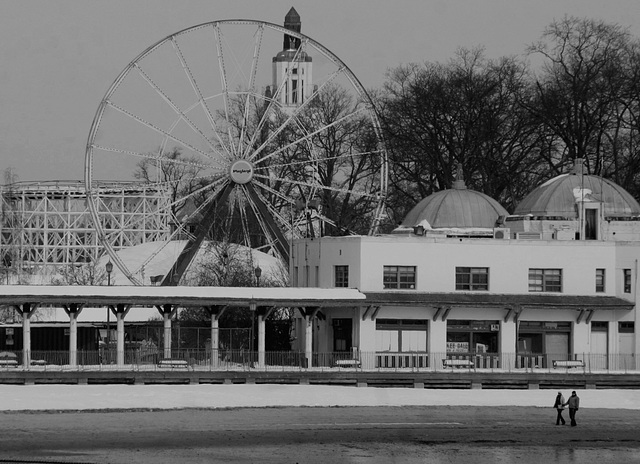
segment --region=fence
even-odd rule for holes
[[[614,373],[640,372],[640,361],[637,356],[630,354],[527,354],[509,353],[495,354],[403,352],[341,352],[313,353],[309,359],[305,352],[283,351],[271,351],[263,353],[241,349],[220,349],[216,350],[190,349],[172,350],[170,358],[165,356],[163,350],[153,349],[129,349],[124,352],[124,364],[117,364],[118,357],[115,349],[103,349],[92,351],[78,351],[72,364],[69,351],[31,351],[26,364],[21,351],[0,351],[0,371],[9,369],[42,370],[86,370],[90,369],[149,370],[164,369],[168,367],[196,370],[245,370],[254,369],[268,371],[292,371],[309,369],[320,370],[339,370],[352,369],[372,371],[446,371],[515,372],[532,371],[541,372]],[[170,365],[162,360],[177,361]]]

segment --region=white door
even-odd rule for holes
[[[608,365],[608,336],[607,332],[601,331],[592,331],[590,341],[591,345],[589,361],[591,369],[607,369]]]
[[[635,337],[633,333],[619,333],[619,369],[628,370],[628,369],[635,370],[635,360],[633,354],[634,353]]]

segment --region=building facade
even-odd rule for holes
[[[547,368],[565,364],[585,365],[592,369],[626,370],[638,368],[639,341],[637,335],[638,261],[640,257],[640,205],[612,182],[583,174],[579,165],[573,172],[550,180],[525,199],[515,215],[507,215],[487,197],[467,189],[460,178],[452,189],[437,193],[422,201],[394,233],[383,236],[325,237],[299,240],[293,245],[293,285],[313,287],[355,287],[367,295],[367,305],[330,311],[312,323],[314,352],[351,352],[367,367],[440,367],[457,365],[478,368]],[[299,318],[297,332],[303,340],[304,324],[311,321]]]

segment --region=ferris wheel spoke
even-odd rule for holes
[[[323,185],[319,183],[305,182],[279,177],[275,177],[258,174],[254,174],[255,177],[272,180],[277,180],[287,184],[303,186],[304,187],[313,187],[319,190],[332,191],[332,192],[348,194],[364,198],[378,198],[378,194],[369,192],[352,190],[343,188],[340,188]]]
[[[275,222],[273,217],[267,206],[267,204],[261,200],[253,185],[249,183],[242,186],[242,187],[247,194],[247,197],[257,210],[257,215],[259,215],[264,225],[265,231],[273,240],[274,246],[280,255],[289,257],[288,242],[282,231]]]
[[[238,146],[237,153],[243,153],[242,144],[245,137],[247,127],[249,118],[250,104],[250,100],[249,96],[254,94],[255,90],[255,80],[258,69],[260,50],[264,32],[264,25],[260,24],[255,35],[254,52],[251,67],[249,83],[249,91],[246,98],[243,119],[240,134],[238,141]]]
[[[163,280],[162,285],[177,285],[194,258],[202,243],[213,225],[213,221],[216,216],[215,212],[221,204],[226,202],[233,187],[230,183],[226,183],[216,196],[210,196],[206,202],[201,205],[196,211],[203,211],[202,220],[197,224],[195,236],[190,238],[174,264]]]
[[[355,159],[359,157],[363,157],[380,154],[380,150],[375,150],[371,151],[365,152],[350,153],[327,157],[309,158],[309,159],[293,161],[287,163],[273,164],[269,164],[269,168],[280,168],[289,167],[310,165],[314,165],[320,162],[328,161],[332,160],[349,159]]]
[[[289,227],[288,223],[287,218],[283,216],[282,212],[285,209],[278,208],[264,196],[260,189],[255,189],[256,194],[266,207],[270,211],[272,216],[280,221],[283,226]],[[286,199],[283,195],[279,194],[277,196],[284,200],[290,211],[294,203],[292,199]],[[264,190],[269,191],[268,189],[264,189],[264,184],[256,183],[256,186],[261,186]]]
[[[215,181],[181,196],[177,199],[167,204],[167,207],[172,209],[177,206],[190,199],[209,190],[213,190],[215,192],[213,194],[209,195],[203,204],[198,207],[194,211],[190,216],[191,217],[195,216],[199,211],[205,207],[212,197],[215,197],[216,187],[220,187],[224,188],[228,182],[228,178],[224,177],[219,177]]]
[[[224,117],[227,124],[228,145],[230,148],[232,157],[236,155],[234,148],[233,137],[231,132],[230,119],[230,99],[228,85],[227,74],[225,66],[222,42],[222,32],[220,29],[219,23],[215,23],[213,26],[218,58],[218,63],[222,87],[223,92],[224,112]]]
[[[254,183],[263,190],[268,192],[282,200],[287,204],[292,205],[294,201],[279,191],[271,187],[265,183],[255,179]]]
[[[185,161],[181,159],[176,159],[165,157],[150,153],[141,153],[112,147],[108,147],[100,145],[93,145],[92,148],[99,150],[121,154],[146,159],[152,161],[159,161],[169,163],[176,165],[187,166],[205,169],[211,169],[221,171],[223,171],[227,168],[223,166],[218,167],[207,164],[198,163],[193,161]],[[212,159],[213,162],[218,160]]]
[[[225,149],[227,156],[231,156],[231,154],[224,143],[218,132],[216,123],[201,90],[197,83],[195,76],[187,62],[186,58],[183,53],[177,41],[176,36],[172,36],[171,43],[186,74],[190,84],[200,104],[204,111],[211,128],[219,144]],[[199,131],[200,135],[205,138],[213,150],[217,151],[209,139],[205,134]]]
[[[184,111],[177,106],[171,99],[167,93],[155,82],[153,80],[137,62],[135,67],[141,76],[155,91],[172,109],[176,114],[180,116],[180,119],[186,122],[192,130],[200,136],[209,146],[213,151],[215,148],[211,142],[197,125],[186,115]],[[186,66],[185,62],[182,66]]]
[[[211,155],[199,149],[175,136],[169,132],[164,130],[128,111],[122,107],[111,102],[107,102],[108,106],[118,111],[158,133],[195,152],[200,154],[206,158],[216,161]]]
[[[247,199],[247,202],[253,213],[264,234],[268,241],[267,246],[271,247],[275,247],[277,239],[272,233],[259,208],[255,201],[246,190],[243,185],[243,190]],[[262,203],[266,206],[268,203]]]
[[[292,65],[283,76],[279,84],[277,89],[269,101],[269,103],[256,128],[248,145],[249,148],[256,143],[257,137],[261,134],[264,127],[273,111],[274,106],[276,106],[279,97],[285,87],[286,83],[291,76],[294,68]],[[302,46],[297,49],[292,61],[296,63],[302,52],[303,48]]]
[[[309,140],[313,137],[326,131],[356,116],[360,113],[365,112],[362,108],[346,115],[339,119],[303,136],[292,142],[276,150],[257,160],[252,160],[257,164],[261,163],[301,143]]]
[[[250,160],[254,160],[281,132],[287,128],[292,121],[297,120],[297,116],[303,112],[321,93],[324,87],[329,85],[335,78],[343,72],[343,68],[339,68],[323,83],[321,87],[316,90],[312,95],[296,108],[292,113],[276,130],[271,133],[266,141],[252,153],[251,157],[247,158]]]

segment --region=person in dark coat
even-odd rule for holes
[[[556,397],[555,402],[553,407],[557,410],[557,414],[556,425],[560,425],[560,422],[563,426],[564,425],[566,424],[565,419],[564,419],[562,414],[564,410],[565,400],[565,399],[561,392],[558,392],[557,396]]]
[[[569,414],[571,422],[571,426],[576,426],[577,424],[575,419],[575,415],[579,408],[579,398],[574,390],[569,398],[569,400],[564,404],[569,406]]]

